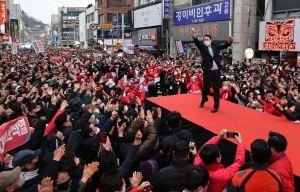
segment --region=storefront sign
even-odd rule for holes
[[[112,39],[104,39],[104,45],[111,46],[112,44]],[[117,43],[121,43],[122,45],[122,39],[113,39],[113,44],[115,47]],[[128,45],[132,44],[132,40],[130,39],[124,39],[124,45]]]
[[[289,51],[300,51],[300,36],[294,34],[298,34],[300,31],[300,19],[289,19],[291,20],[279,21],[274,21],[260,22],[259,49],[260,50],[268,50]]]
[[[137,33],[132,34],[132,38],[133,44],[144,45],[157,45],[159,40],[158,37],[159,37],[157,32],[157,28],[149,28],[151,29],[146,29],[138,30]]]
[[[270,56],[270,58],[269,63],[272,64],[279,64],[279,56]]]
[[[170,19],[171,9],[171,0],[163,0],[163,19]]]
[[[174,25],[180,25],[198,23],[209,22],[214,21],[227,20],[231,19],[231,0],[222,0],[224,1],[220,1],[202,5],[195,6],[174,11]]]
[[[1,0],[0,3],[0,25],[8,23],[8,18],[7,5],[6,0]]]
[[[252,61],[253,64],[266,64],[267,63],[267,59],[259,58],[253,58]]]
[[[228,40],[229,35],[229,31],[230,21],[219,21],[217,22],[205,23],[188,25],[180,26],[174,26],[173,29],[173,37],[175,41],[192,41],[192,32],[191,32],[194,27],[196,35],[200,41],[202,39],[204,35],[205,34],[209,34],[212,36],[212,40],[215,41],[223,41]]]
[[[162,5],[160,2],[159,4],[153,5],[145,8],[139,9],[134,11],[134,28],[141,28],[146,27],[157,26],[162,25],[162,11],[161,9]]]
[[[252,59],[254,55],[254,50],[251,48],[247,48],[244,52],[245,58],[248,59]]]

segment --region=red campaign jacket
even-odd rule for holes
[[[224,100],[231,101],[232,97],[232,92],[227,90],[225,90],[222,88],[220,88],[220,98]]]
[[[273,115],[278,116],[283,118],[287,118],[273,106],[272,103],[271,103],[267,101],[262,100],[258,100],[258,102],[262,104],[263,106],[264,111]],[[278,103],[280,103],[280,100],[276,97],[274,97],[273,100],[273,102]]]
[[[278,154],[272,155],[268,163],[269,163],[269,169],[272,169],[277,171],[280,175],[282,182],[282,192],[295,192],[295,188],[294,181],[292,166],[290,160],[287,155],[283,152],[279,152]]]
[[[121,103],[125,102],[127,103],[131,103],[131,96],[134,95],[138,96],[142,104],[144,102],[145,96],[146,95],[145,92],[146,91],[140,90],[139,91],[140,87],[141,86],[136,86],[127,96],[122,98],[120,102]]]
[[[191,93],[196,92],[200,92],[201,88],[200,90],[200,83],[196,81],[194,82],[196,83],[189,83],[186,88],[187,88],[188,93],[189,92],[193,92]]]
[[[193,165],[200,165],[205,167],[208,171],[210,175],[208,188],[206,192],[223,192],[223,191],[229,184],[231,180],[234,175],[245,162],[245,147],[243,143],[238,143],[234,162],[233,164],[226,168],[220,163],[216,163],[211,165],[205,165],[202,161],[200,157],[200,149],[195,157]],[[216,145],[219,143],[219,139],[216,135],[204,144],[204,145],[208,144],[212,144]]]

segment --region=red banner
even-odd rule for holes
[[[62,51],[62,56],[70,56],[71,55],[69,51]]]
[[[62,56],[51,56],[50,60],[53,62],[61,62],[62,60]]]
[[[0,0],[0,25],[8,23],[8,18],[7,5],[6,0]]]
[[[30,140],[31,136],[31,133],[28,121],[26,117],[20,117],[16,119],[15,119],[3,124],[0,128],[0,155],[1,161],[3,161],[4,153],[21,145],[25,143]]]

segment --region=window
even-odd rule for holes
[[[79,16],[79,14],[83,11],[73,11],[75,12],[71,12],[63,13],[63,16]]]
[[[104,23],[104,14],[103,14],[99,16],[99,23]]]
[[[192,6],[202,4],[211,2],[211,0],[192,0]]]
[[[107,16],[108,17],[107,20],[108,23],[116,23],[121,24],[122,22],[122,13],[119,13],[118,16],[117,15],[117,14],[112,13],[108,13]],[[126,13],[124,13],[124,23],[127,24],[128,22],[128,14]],[[118,23],[117,21],[117,17],[118,17]]]
[[[94,13],[95,12],[91,13],[91,20],[93,23],[94,19]]]
[[[125,0],[110,0],[108,1],[107,2],[107,7],[130,7],[131,5],[131,1]]]

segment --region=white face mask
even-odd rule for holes
[[[177,72],[174,72],[174,75],[177,75]]]
[[[210,46],[211,44],[212,43],[208,41],[204,41],[204,45],[206,46]]]
[[[223,89],[226,90],[228,89],[228,86],[223,86]]]
[[[124,111],[127,112],[128,110],[128,106],[125,105],[124,107]]]
[[[48,88],[48,84],[45,84],[44,87],[46,90]]]

